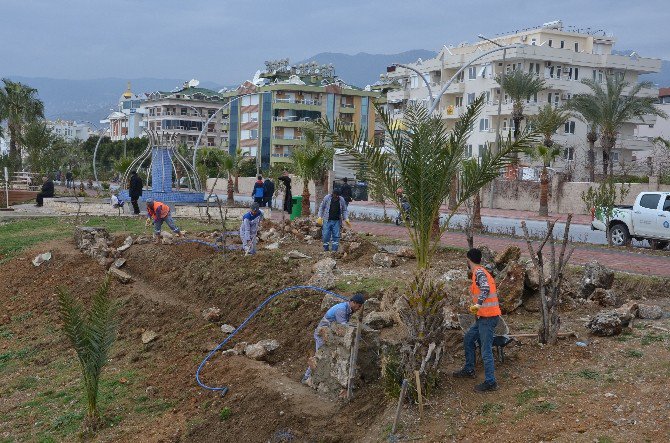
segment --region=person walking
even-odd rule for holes
[[[360,310],[363,305],[365,300],[362,294],[355,294],[347,301],[336,304],[329,309],[319,323],[314,331],[315,347],[317,352],[324,343],[324,340],[320,333],[320,329],[324,327],[330,327],[332,323],[347,324],[354,313]],[[306,383],[312,375],[312,366],[308,366],[301,382]]]
[[[264,204],[261,206],[267,206],[268,208],[272,208],[272,200],[275,190],[275,184],[269,177],[265,179],[263,184],[264,192]]]
[[[66,188],[70,188],[71,187],[74,189],[73,173],[69,170],[68,170],[65,175],[66,179]]]
[[[252,190],[252,196],[255,202],[260,206],[264,204],[264,186],[263,180],[261,175],[257,175],[257,181],[256,181]]]
[[[348,212],[347,205],[343,197],[341,197],[339,188],[335,188],[332,193],[325,196],[318,210],[318,215],[317,224],[323,226],[322,231],[323,248],[327,253],[331,246],[332,239],[332,252],[338,252],[342,221],[350,225],[348,218]],[[327,218],[324,224],[324,217]]]
[[[469,310],[476,316],[476,321],[464,335],[465,365],[462,369],[453,373],[456,378],[475,378],[475,354],[476,344],[479,343],[485,374],[485,379],[483,383],[476,385],[474,389],[478,392],[495,391],[498,387],[495,377],[495,368],[492,347],[495,329],[500,318],[501,312],[498,299],[495,280],[487,270],[481,266],[482,251],[474,248],[467,252],[467,263],[472,275],[472,281],[470,289],[473,303]]]
[[[239,233],[245,255],[252,255],[256,253],[257,237],[262,219],[263,219],[263,214],[258,203],[256,202],[251,204],[250,211],[243,215]]]
[[[50,177],[44,176],[42,177],[43,183],[41,189],[41,191],[37,194],[36,199],[36,207],[43,207],[43,198],[50,198],[54,197],[54,184]]]
[[[129,181],[129,195],[133,209],[134,215],[139,215],[140,211],[138,203],[139,197],[143,196],[142,195],[143,187],[143,182],[140,176],[138,175],[136,170],[132,170]]]
[[[285,188],[283,207],[284,211],[291,213],[292,209],[292,198],[291,179],[289,175],[287,170],[284,170],[282,175],[277,179],[282,182]]]
[[[164,221],[174,233],[179,237],[184,236],[176,225],[170,214],[170,209],[168,205],[159,201],[155,201],[151,199],[146,200],[147,218],[146,225],[153,221],[154,228],[155,240],[158,243],[161,237],[161,229]]]
[[[348,206],[353,199],[352,196],[352,189],[350,185],[348,184],[348,180],[345,176],[342,180],[343,184],[341,188],[341,194],[345,201],[347,205]]]

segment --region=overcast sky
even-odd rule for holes
[[[439,50],[443,45],[475,40],[478,32],[490,36],[561,19],[565,25],[606,30],[617,37],[617,48],[635,50],[642,56],[670,59],[670,0],[476,0],[472,1],[390,0],[237,0],[0,0],[0,76],[14,75],[77,79],[116,77],[196,78],[227,84],[239,82],[251,77],[266,59],[288,57],[294,62],[321,52],[368,53],[395,53],[412,49]]]

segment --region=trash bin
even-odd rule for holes
[[[300,217],[302,210],[302,196],[293,196],[292,199],[292,211],[290,216],[290,220],[293,220]]]

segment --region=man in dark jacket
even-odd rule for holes
[[[74,188],[73,174],[71,171],[67,171],[66,175],[65,173],[66,179],[66,187],[69,188],[71,187]]]
[[[275,184],[269,177],[265,179],[263,184],[264,192],[264,206],[271,208],[272,206],[272,200],[275,190]]]
[[[345,176],[342,180],[343,184],[341,188],[341,195],[344,199],[347,205],[353,200],[352,195],[352,189],[350,185],[348,184],[348,180]]]
[[[285,188],[285,194],[284,198],[283,207],[284,211],[291,213],[292,209],[292,196],[291,183],[291,179],[287,171],[285,170],[282,175],[277,179],[284,184]]]
[[[129,182],[129,195],[133,208],[133,212],[136,216],[140,214],[140,210],[138,204],[139,197],[142,195],[143,184],[142,180],[139,176],[135,170],[133,170],[130,177]]]
[[[258,175],[252,191],[252,197],[255,203],[258,203],[260,207],[264,204],[265,198],[264,185],[263,180],[261,175]]]
[[[41,188],[41,192],[38,193],[36,197],[36,207],[43,207],[43,198],[50,198],[54,197],[54,184],[52,180],[48,177],[42,177],[43,183]]]

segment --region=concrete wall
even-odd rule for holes
[[[539,207],[539,182],[496,180],[494,187],[494,193],[493,208],[529,211],[537,211]],[[561,183],[555,178],[550,185],[549,213],[558,213],[588,214],[580,195],[592,186],[597,187],[598,183],[580,182],[565,182]],[[632,204],[639,192],[655,191],[670,192],[670,185],[659,185],[656,179],[652,177],[649,184],[631,184],[629,193],[621,204]],[[490,208],[490,191],[487,187],[482,194],[482,207]]]

